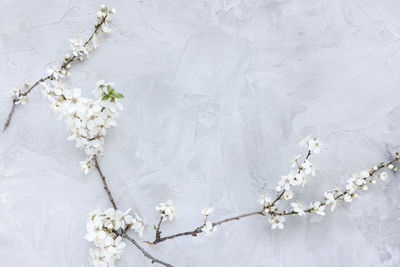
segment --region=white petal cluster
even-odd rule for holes
[[[320,140],[318,138],[310,136],[305,136],[300,142],[300,147],[306,146],[309,151],[310,151],[317,154],[321,151],[320,150],[322,144]]]
[[[312,210],[314,212],[319,215],[323,216],[325,215],[325,211],[324,211],[326,206],[324,205],[326,204],[319,202],[321,201],[315,201],[314,203],[310,203],[310,207]]]
[[[166,200],[168,201],[159,204],[155,209],[161,214],[163,222],[164,221],[172,221],[176,216],[176,209],[174,205],[172,200]]]
[[[213,212],[214,208],[212,207],[207,207],[203,209],[202,210],[202,214],[206,216],[208,216]]]
[[[285,191],[283,196],[286,200],[293,198],[293,193],[291,190],[291,186],[305,185],[309,175],[315,176],[315,172],[316,168],[308,159],[312,152],[319,153],[320,151],[320,140],[314,137],[308,136],[300,141],[300,146],[307,146],[308,150],[307,155],[302,163],[299,163],[299,158],[301,157],[301,153],[291,158],[290,162],[292,163],[290,172],[286,175],[281,176],[281,180],[280,180],[276,189],[277,192],[281,192],[283,188]]]
[[[93,266],[115,266],[115,262],[119,259],[125,245],[121,237],[117,233],[119,230],[124,231],[131,229],[135,230],[142,237],[144,226],[144,222],[139,216],[135,214],[135,218],[129,215],[130,209],[125,212],[111,208],[111,209],[102,210],[98,209],[89,213],[88,221],[86,226],[87,230],[85,237],[89,242],[93,242],[96,248],[90,250],[91,262]]]
[[[258,201],[259,203],[260,204],[264,206],[262,207],[265,207],[272,202],[272,200],[268,195],[267,193],[263,193],[263,195],[262,193]]]
[[[290,204],[294,212],[295,212],[300,216],[306,215],[305,211],[304,211],[303,207],[300,203],[296,202],[293,202]]]
[[[329,206],[331,206],[331,211],[333,212],[335,208],[337,203],[336,198],[334,194],[329,192],[324,192],[324,203]]]
[[[25,105],[27,103],[28,99],[28,97],[23,95],[23,91],[24,93],[29,87],[29,85],[28,84],[24,84],[24,90],[22,90],[18,88],[14,88],[12,93],[13,97],[13,100],[14,104],[18,105],[19,104]]]
[[[205,217],[204,225],[201,230],[203,230],[201,231],[207,234],[205,235],[209,235],[212,234],[216,232],[217,227],[213,225],[209,220],[208,222],[208,216],[212,213],[214,209],[211,207],[207,207],[202,210],[202,214],[206,216]]]
[[[76,141],[76,147],[83,149],[87,157],[86,161],[81,161],[80,166],[83,172],[87,174],[91,166],[91,161],[95,155],[101,155],[104,149],[104,138],[109,128],[117,126],[116,117],[117,119],[119,111],[124,109],[118,99],[124,97],[115,91],[110,84],[103,84],[96,89],[102,93],[102,98],[95,100],[86,98],[81,95],[81,90],[77,88],[71,90],[66,88],[60,81],[53,80],[51,83],[45,85],[48,98],[50,100],[52,109],[61,114],[67,125],[67,129],[70,135],[67,139]]]
[[[279,216],[275,215],[277,216],[272,216],[270,217],[271,229],[283,229],[284,227],[283,222],[285,222],[285,218],[283,216]]]
[[[370,173],[368,171],[364,170],[365,171],[362,171],[358,174],[354,174],[352,177],[347,180],[347,183],[345,187],[344,197],[344,201],[347,202],[352,202],[352,200],[358,196],[357,191],[358,189],[362,189],[364,191],[368,190],[367,182],[367,178],[370,177]]]
[[[201,230],[207,235],[208,235],[212,234],[216,232],[217,228],[216,226],[212,226],[214,225],[209,221],[207,220]]]
[[[109,26],[109,22],[111,22],[111,19],[110,14],[114,14],[116,13],[116,9],[114,8],[108,9],[107,6],[103,5],[102,4],[100,11],[97,12],[97,16],[98,20],[97,24],[94,26],[97,26],[101,24],[102,22],[102,30],[104,33],[108,33],[111,32],[111,28]]]
[[[81,61],[84,59],[84,56],[88,57],[90,49],[80,37],[70,38],[70,46],[72,53],[72,55],[76,57]]]

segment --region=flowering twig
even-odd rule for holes
[[[128,229],[125,229],[120,232],[116,232],[114,231],[117,235],[122,237],[126,239],[131,242],[134,246],[142,252],[144,256],[150,259],[152,263],[157,263],[164,266],[169,267],[173,267],[173,265],[167,263],[154,257],[141,246],[139,244],[136,240],[127,234],[126,231]],[[118,208],[116,204],[109,188],[107,184],[106,179],[102,172],[100,167],[96,155],[94,158],[95,164],[95,166],[98,171],[100,177],[101,177],[104,187],[104,188],[111,203],[114,209],[114,210],[118,210]]]
[[[325,215],[324,210],[326,206],[331,206],[331,212],[335,209],[337,201],[351,202],[353,198],[357,197],[356,190],[358,189],[367,190],[366,183],[375,184],[376,180],[373,177],[382,169],[397,170],[394,164],[400,160],[399,153],[396,152],[395,159],[387,163],[381,163],[371,168],[367,171],[363,171],[349,179],[347,184],[343,190],[335,189],[324,193],[324,200],[311,203],[309,209],[303,209],[300,203],[291,202],[292,209],[280,211],[275,206],[283,197],[287,200],[293,198],[293,193],[291,190],[291,186],[302,184],[304,185],[308,174],[315,174],[315,167],[308,160],[312,152],[319,153],[320,141],[315,138],[308,137],[302,141],[303,145],[308,145],[308,152],[302,164],[298,162],[299,155],[292,159],[293,164],[292,166],[297,168],[297,171],[292,171],[288,175],[284,175],[276,189],[279,193],[274,200],[270,200],[265,194],[259,201],[263,206],[262,210],[251,212],[217,221],[212,223],[208,219],[209,214],[212,212],[213,208],[205,208],[202,212],[205,216],[204,223],[200,226],[191,231],[183,232],[162,237],[161,234],[161,222],[164,217],[167,210],[165,203],[161,203],[156,209],[161,213],[161,219],[156,231],[156,236],[153,242],[145,241],[148,245],[155,245],[162,242],[184,236],[197,236],[204,231],[207,235],[216,231],[216,226],[232,221],[241,219],[247,217],[258,215],[264,216],[269,215],[272,229],[283,229],[284,216],[291,215],[297,215],[302,216],[308,213],[315,213],[322,216]],[[382,181],[386,181],[388,176],[386,172],[382,172],[377,175]],[[173,216],[175,212],[175,208],[168,207],[173,211]],[[168,203],[173,203],[170,199]],[[163,206],[163,208],[158,207]]]
[[[84,43],[78,39],[71,39],[71,44],[73,51],[72,55],[67,54],[59,68],[52,69],[48,70],[48,75],[37,80],[34,84],[30,86],[26,84],[24,90],[18,89],[13,89],[13,94],[12,105],[4,125],[3,128],[3,132],[8,128],[11,122],[15,109],[18,104],[22,104],[24,105],[27,101],[27,97],[33,89],[44,82],[48,80],[58,80],[59,78],[69,74],[68,70],[72,67],[71,63],[75,61],[84,61],[84,55],[88,55],[89,52],[97,47],[97,35],[101,29],[104,32],[110,32],[110,27],[109,29],[108,23],[111,19],[110,14],[115,13],[115,9],[108,9],[105,5],[101,5],[101,10],[97,12],[98,21],[95,24],[93,32],[90,36]],[[93,42],[93,46],[89,45]]]
[[[205,227],[206,223],[204,223],[204,224],[196,228],[192,231],[189,231],[175,234],[168,236],[162,237],[158,235],[153,242],[145,241],[146,243],[151,245],[155,245],[161,242],[163,242],[167,240],[174,239],[178,237],[187,236],[196,236],[202,232],[203,232],[203,228]],[[224,219],[223,220],[212,223],[212,227],[226,223],[232,221],[251,216],[257,215],[261,215],[265,216],[265,214],[262,209],[262,211],[257,211],[244,214]]]

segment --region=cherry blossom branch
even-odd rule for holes
[[[315,174],[315,167],[308,160],[312,152],[319,153],[320,142],[317,138],[306,137],[305,141],[300,142],[301,146],[308,145],[308,152],[302,164],[298,163],[299,154],[292,160],[297,169],[296,173],[292,171],[287,175],[283,176],[277,188],[278,195],[272,202],[264,195],[260,201],[263,206],[263,210],[243,214],[215,222],[209,222],[208,217],[214,208],[205,208],[202,212],[205,216],[204,223],[200,226],[191,231],[188,231],[161,237],[161,222],[168,219],[171,221],[175,215],[175,208],[171,200],[161,204],[155,209],[161,213],[161,218],[156,230],[156,235],[154,241],[144,241],[150,245],[155,245],[162,242],[184,236],[197,236],[204,231],[207,235],[216,231],[216,226],[232,221],[247,217],[258,215],[266,216],[270,214],[271,229],[283,229],[283,222],[286,220],[281,216],[294,215],[302,216],[306,213],[315,213],[322,216],[325,215],[324,210],[326,206],[331,206],[331,212],[335,209],[337,201],[351,202],[353,198],[357,197],[356,190],[361,189],[365,191],[369,188],[366,185],[367,182],[372,184],[376,183],[374,176],[377,172],[386,168],[394,171],[398,169],[393,165],[400,160],[399,154],[397,151],[394,159],[387,163],[382,162],[366,171],[360,172],[348,180],[344,190],[335,189],[324,193],[324,200],[311,203],[309,209],[303,209],[299,203],[291,203],[292,209],[280,211],[274,207],[284,196],[286,200],[293,198],[293,193],[290,186],[295,186],[305,182],[308,174]],[[377,175],[382,181],[386,181],[388,176],[386,172],[382,172]],[[284,186],[284,190],[281,190],[280,186]]]
[[[157,263],[164,266],[169,267],[173,267],[173,265],[167,263],[154,257],[141,246],[139,244],[135,239],[131,237],[126,233],[127,229],[125,229],[120,232],[114,231],[117,235],[122,237],[126,239],[131,242],[134,246],[142,252],[144,256],[150,259],[152,263]],[[97,169],[98,173],[101,178],[104,188],[111,203],[114,209],[114,210],[118,210],[118,208],[115,202],[111,192],[107,184],[105,176],[104,176],[97,159],[97,155],[95,155],[93,159],[94,159],[95,167]],[[160,223],[161,225],[161,220]]]
[[[167,240],[174,239],[178,237],[187,236],[196,236],[203,231],[203,229],[206,224],[205,222],[204,224],[196,228],[192,231],[190,231],[174,234],[169,236],[161,237],[160,235],[156,235],[156,237],[154,241],[153,242],[145,241],[147,244],[154,245],[163,242]],[[256,215],[260,215],[265,216],[265,214],[263,210],[262,211],[258,211],[247,213],[240,215],[228,218],[212,223],[212,227],[223,224],[229,222],[242,219],[243,218],[252,216]]]
[[[6,120],[3,127],[3,133],[8,128],[11,122],[15,109],[18,104],[25,104],[27,100],[27,95],[35,88],[40,84],[48,80],[57,80],[58,76],[62,77],[69,74],[67,70],[71,68],[71,63],[75,61],[82,61],[83,59],[82,54],[76,54],[71,56],[67,55],[64,60],[59,69],[53,71],[47,76],[43,77],[38,80],[31,86],[28,85],[25,89],[25,91],[21,91],[20,89],[14,91],[11,108],[9,112]],[[93,32],[83,45],[86,49],[90,42],[94,42],[98,33],[101,29],[105,32],[109,32],[109,29],[106,22],[110,20],[109,14],[113,14],[115,11],[115,9],[110,9],[110,12],[103,12],[108,10],[103,4],[102,9],[103,16],[98,15],[99,19],[96,23]],[[96,49],[96,43],[94,47]]]

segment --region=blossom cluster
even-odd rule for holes
[[[27,91],[29,87],[29,85],[28,84],[24,84],[24,90],[22,90],[18,88],[15,87],[13,90],[12,94],[13,96],[13,103],[17,105],[18,104],[26,105],[25,104],[27,103],[28,99],[28,98],[23,92]]]
[[[172,221],[176,216],[176,209],[172,200],[168,200],[165,202],[163,202],[158,205],[155,209],[159,212],[162,218],[162,221]]]
[[[97,11],[97,17],[98,19],[94,25],[95,29],[93,33],[89,39],[85,41],[80,37],[75,37],[70,39],[70,47],[71,51],[65,55],[62,65],[58,67],[53,67],[47,70],[47,74],[48,73],[51,80],[57,80],[66,76],[70,74],[68,70],[72,67],[71,62],[76,61],[82,61],[86,58],[88,58],[90,53],[97,48],[99,44],[98,33],[101,28],[102,33],[107,33],[111,31],[109,24],[111,21],[111,15],[116,12],[115,8],[108,9],[108,7],[102,4],[99,11]]]
[[[90,242],[93,242],[96,248],[94,249],[90,249],[91,265],[96,266],[113,267],[123,251],[125,244],[119,234],[121,232],[125,232],[131,229],[138,233],[141,238],[143,234],[144,222],[136,213],[134,217],[129,214],[131,210],[130,209],[124,212],[110,208],[111,209],[102,210],[98,209],[89,213],[88,221],[86,226],[87,232],[84,238]]]
[[[300,146],[306,146],[308,151],[303,162],[301,164],[298,159],[303,155],[299,154],[291,158],[292,168],[288,175],[283,175],[276,188],[277,193],[282,192],[283,197],[288,200],[293,198],[293,192],[290,187],[295,186],[302,185],[304,186],[310,174],[315,176],[315,172],[316,168],[309,160],[309,156],[313,153],[319,154],[320,150],[321,142],[316,138],[309,136],[307,136],[300,141]]]
[[[62,82],[54,80],[44,86],[46,87],[45,93],[50,101],[52,109],[61,114],[66,122],[69,135],[68,139],[76,141],[76,147],[83,149],[87,157],[85,161],[80,162],[81,169],[86,175],[89,171],[93,158],[97,155],[101,155],[104,149],[104,138],[108,129],[117,125],[116,119],[120,110],[124,110],[118,99],[123,98],[123,95],[115,91],[113,83],[106,83],[102,81],[97,82],[96,87],[95,94],[102,94],[99,98],[95,100],[86,98],[81,95],[81,89],[77,88],[73,89],[66,89]]]
[[[217,228],[213,223],[208,220],[208,216],[213,212],[213,208],[211,207],[207,207],[202,210],[202,213],[205,217],[204,221],[204,225],[201,229],[201,231],[205,233],[207,235],[209,235],[216,232]]]
[[[61,65],[57,66],[50,67],[47,71],[48,76],[39,80],[38,82],[31,87],[26,83],[23,88],[17,88],[13,89],[13,103],[17,105],[18,104],[24,105],[28,99],[27,95],[31,89],[40,83],[43,84],[43,81],[50,80],[60,80],[65,77],[70,75],[69,69],[72,67],[71,63],[75,61],[83,61],[85,57],[89,57],[90,52],[91,52],[98,47],[99,40],[97,36],[100,30],[105,33],[107,33],[111,31],[109,24],[111,21],[111,15],[116,12],[115,8],[109,9],[106,5],[101,5],[100,9],[97,13],[97,20],[94,26],[94,31],[87,41],[83,41],[83,39],[79,37],[71,38],[70,41],[70,46],[71,52],[66,54]]]
[[[316,138],[309,136],[301,139],[300,146],[306,146],[308,153],[301,165],[298,161],[301,155],[296,156],[292,160],[292,166],[293,168],[289,174],[283,176],[276,190],[279,194],[274,201],[266,194],[263,194],[259,200],[264,209],[263,214],[270,214],[271,229],[284,229],[285,215],[297,215],[302,216],[308,213],[314,213],[324,217],[326,208],[329,207],[332,213],[335,209],[338,201],[350,202],[358,196],[358,192],[368,190],[368,184],[376,184],[375,173],[383,168],[387,168],[390,170],[398,170],[391,164],[386,164],[382,163],[367,170],[363,170],[349,178],[346,185],[343,189],[334,189],[323,193],[323,200],[320,201],[310,202],[308,206],[297,201],[290,203],[291,210],[279,212],[275,205],[282,197],[288,200],[293,198],[293,193],[290,188],[296,185],[303,184],[309,174],[315,175],[315,167],[308,159],[312,152],[315,153],[320,153],[321,142]],[[377,175],[384,183],[388,178],[387,172],[381,172]],[[399,154],[396,154],[396,161],[399,160]]]

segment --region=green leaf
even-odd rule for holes
[[[112,93],[116,90],[113,88],[109,85],[107,85],[107,89],[108,93]]]
[[[155,225],[153,225],[154,230],[156,230],[157,229]]]
[[[103,95],[102,99],[100,99],[104,101],[109,99],[111,97],[108,95]]]
[[[48,94],[56,96],[55,92],[54,91],[50,91],[49,93],[48,91]]]
[[[118,99],[120,99],[124,98],[124,95],[120,93],[113,93],[113,96]]]

